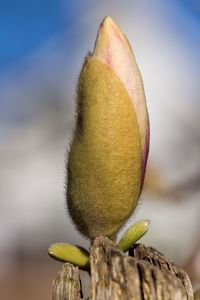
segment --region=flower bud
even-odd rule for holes
[[[144,180],[146,165],[149,149],[149,119],[147,110],[145,97],[142,78],[135,58],[130,44],[126,37],[114,21],[108,15],[104,20],[100,26],[95,45],[93,56],[100,60],[107,65],[116,73],[123,83],[133,103],[139,127],[140,134],[141,138],[142,150],[142,157],[141,188],[142,188]]]
[[[148,116],[146,108],[144,93],[141,77],[130,46],[125,36],[110,17],[106,17],[100,26],[93,53],[86,57],[80,76],[78,84],[77,107],[77,116],[76,127],[68,158],[67,204],[69,212],[76,226],[82,234],[92,239],[99,235],[107,236],[114,239],[118,231],[136,208],[142,187],[148,150]]]

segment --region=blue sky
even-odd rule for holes
[[[91,5],[89,6],[89,1],[49,0],[18,0],[0,0],[0,70],[9,66],[24,55],[31,52],[52,36],[59,32],[64,30],[66,31],[76,26],[75,22],[77,22],[80,14],[89,7],[91,11]],[[177,18],[182,20],[185,26],[181,27],[181,30],[187,30],[187,26],[194,26],[192,31],[195,37],[199,28],[195,27],[197,23],[200,19],[199,14],[199,10],[195,0],[175,0],[171,1],[168,1],[167,7],[173,13],[175,13]],[[158,1],[159,7],[163,1]],[[173,12],[173,2],[176,8]]]
[[[18,0],[20,1],[12,0],[0,0],[0,69],[10,65],[24,55],[32,51],[45,41],[55,34],[72,26],[74,15],[74,10],[78,8],[73,3],[73,1],[66,1],[64,6],[64,1],[60,0]]]
[[[174,61],[176,53],[181,57],[179,66],[186,64],[192,69],[191,74],[186,67],[182,73],[192,82],[199,70],[200,36],[200,8],[197,4],[198,0],[128,0],[125,5],[124,0],[99,1],[83,0],[39,0],[0,0],[0,107],[0,120],[15,120],[12,114],[28,115],[28,111],[32,112],[32,104],[36,105],[41,102],[44,96],[40,94],[40,90],[52,82],[59,85],[56,90],[60,91],[60,80],[64,73],[67,78],[68,87],[75,84],[84,56],[87,52],[92,49],[98,25],[105,15],[110,14],[127,32],[127,28],[134,31],[133,35],[136,40],[137,48],[139,44],[143,50],[137,57],[142,57],[141,68],[145,61],[147,65],[160,57],[159,68],[165,56]],[[156,47],[150,42],[152,46],[149,53],[145,51],[149,42],[150,37],[154,38]],[[141,27],[134,27],[134,24],[138,24],[133,18],[138,18],[140,23],[144,28],[140,31]],[[163,49],[160,41],[165,43],[170,39],[170,43]],[[142,48],[141,40],[136,38],[142,33],[142,41],[146,45]],[[169,71],[175,66],[167,65],[165,72]],[[35,69],[36,74],[31,72],[39,61],[39,67]],[[150,27],[149,35],[145,27],[152,23]],[[25,65],[27,74],[22,73]],[[193,86],[189,86],[190,90],[194,90]],[[159,51],[166,51],[160,55]],[[26,62],[31,62],[30,67]],[[47,74],[54,79],[49,79]],[[147,74],[147,83],[149,78]]]

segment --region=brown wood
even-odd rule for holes
[[[170,272],[170,274],[179,279],[180,279],[186,291],[188,299],[193,299],[193,289],[189,278],[186,272],[181,268],[175,264],[166,257],[161,253],[155,249],[151,247],[148,247],[142,244],[136,244],[135,246],[130,249],[129,254],[131,256],[138,260],[146,261],[150,263],[151,265],[155,266],[161,270],[166,270],[164,271]]]
[[[165,264],[164,258],[161,254],[152,248],[146,247],[142,245],[137,247],[134,253],[135,257],[127,256],[121,251],[109,240],[100,236],[94,242],[91,252],[91,299],[94,300],[116,300],[120,299],[127,300],[177,300],[193,300],[193,291],[191,294],[191,285],[184,271],[177,267],[178,276],[176,273],[175,266],[173,263],[173,271],[170,270],[171,264],[170,266],[168,259]],[[154,256],[155,261],[154,263],[148,262],[150,261]],[[167,265],[169,264],[169,268],[163,266]]]
[[[82,296],[80,277],[78,268],[69,263],[65,263],[64,265],[63,263],[62,270],[58,272],[57,276],[54,282],[53,283],[53,293],[52,300],[77,300],[84,299],[80,296]]]
[[[193,290],[189,279],[187,275],[181,268],[177,266],[155,249],[139,244],[135,245],[130,251],[129,255],[124,254],[120,249],[107,238],[103,237],[97,237],[94,242],[90,252],[91,275],[90,290],[90,295],[89,300],[177,300],[193,300]],[[81,289],[78,269],[66,263],[61,273],[59,273],[54,283],[53,292],[53,300],[65,300],[69,299],[78,300],[82,299]]]

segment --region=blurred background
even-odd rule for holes
[[[200,2],[196,0],[146,0],[106,1],[30,0],[8,1],[0,0],[0,232],[0,294],[2,300],[51,299],[52,281],[61,265],[47,256],[48,245],[57,242],[69,242],[88,247],[88,242],[76,232],[66,212],[65,205],[64,187],[65,179],[65,159],[74,122],[74,107],[76,82],[85,55],[93,48],[98,26],[106,14],[112,16],[128,37],[133,48],[143,77],[151,124],[151,144],[145,188],[139,207],[128,224],[143,218],[151,220],[151,227],[143,242],[156,248],[187,270],[195,286],[200,280],[200,116]]]

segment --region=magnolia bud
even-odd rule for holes
[[[130,46],[125,36],[110,17],[106,17],[100,26],[93,53],[86,57],[80,76],[78,84],[77,107],[77,116],[76,127],[68,158],[67,204],[69,212],[78,230],[83,234],[91,239],[99,235],[107,236],[114,239],[118,231],[136,208],[139,198],[144,178],[145,169],[148,152],[149,136],[148,115],[146,106],[142,80]]]

